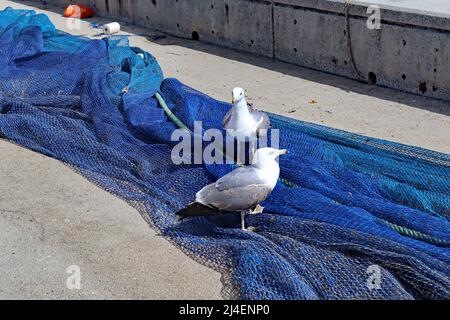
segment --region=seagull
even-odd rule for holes
[[[208,185],[201,189],[196,195],[195,201],[175,214],[183,218],[197,216],[206,216],[234,212],[241,212],[241,226],[242,230],[248,231],[245,227],[245,213],[259,213],[253,211],[261,202],[265,200],[275,187],[279,177],[280,171],[279,165],[277,161],[278,156],[289,153],[285,149],[281,150],[266,147],[256,150],[251,166],[239,167],[216,181],[217,182]]]
[[[265,132],[260,129],[266,129],[270,128],[270,121],[268,116],[263,112],[253,109],[253,107],[247,103],[245,98],[244,89],[237,87],[232,90],[232,107],[228,113],[225,116],[222,123],[223,128],[229,133],[233,135],[239,142],[244,143],[249,140],[252,144],[252,154],[253,156],[256,138]]]

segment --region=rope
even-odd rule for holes
[[[402,235],[410,237],[416,239],[426,241],[431,243],[444,245],[448,245],[450,244],[448,241],[430,236],[421,232],[407,228],[407,227],[400,226],[385,220],[381,219],[382,223],[383,223],[395,231]]]
[[[160,94],[157,92],[155,95],[155,96],[162,108],[166,114],[170,119],[173,122],[181,129],[185,130],[192,133],[192,131],[169,109],[166,103]]]
[[[349,9],[351,2],[351,0],[346,0],[345,7],[345,26],[347,42],[347,47],[349,58],[350,64],[357,79],[357,80],[365,83],[369,83],[369,82],[360,72],[357,67],[354,59],[354,55],[352,45],[350,31]]]

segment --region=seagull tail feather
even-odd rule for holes
[[[197,202],[193,202],[186,207],[177,212],[176,215],[181,217],[181,219],[188,218],[186,217],[205,216],[214,215],[220,213],[217,209],[206,206]]]

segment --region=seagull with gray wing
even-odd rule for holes
[[[255,143],[257,137],[267,131],[260,131],[262,130],[270,128],[270,121],[268,116],[263,112],[253,109],[247,102],[245,96],[244,89],[237,87],[232,90],[232,107],[228,113],[225,116],[222,123],[223,127],[228,133],[232,135],[242,144],[249,140],[252,144],[252,155],[254,152]]]
[[[195,201],[176,213],[178,215],[182,217],[205,216],[235,212],[240,212],[242,229],[245,230],[245,213],[251,213],[263,201],[265,200],[275,187],[279,177],[280,171],[279,165],[276,160],[279,155],[287,154],[287,150],[280,150],[272,148],[261,148],[256,151],[251,166],[239,167],[216,181],[216,182],[206,186],[197,192]]]

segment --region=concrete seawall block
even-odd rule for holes
[[[260,0],[135,0],[85,0],[79,2],[93,7],[98,15],[108,17],[117,18],[137,25],[159,30],[178,37],[199,39],[204,42],[219,45],[268,57],[273,57],[272,7],[270,1]],[[61,5],[61,0],[50,0],[50,2]]]
[[[445,99],[450,99],[449,69],[450,33],[444,32],[438,32],[425,28],[414,28],[388,23],[382,23],[380,30],[372,30],[366,27],[367,18],[359,17],[350,17],[350,36],[355,64],[360,73],[367,79],[380,85],[423,95]],[[320,11],[299,7],[295,8],[288,6],[275,6],[274,10],[275,20],[275,57],[280,60],[344,76],[355,78],[355,73],[350,63],[344,14],[334,13],[325,14]]]

